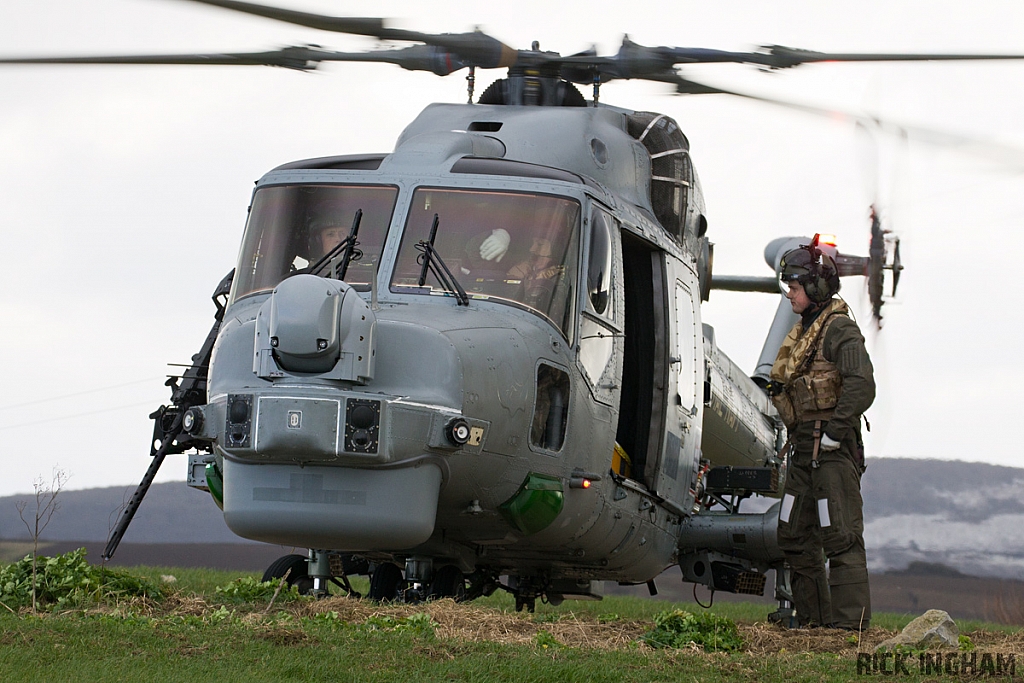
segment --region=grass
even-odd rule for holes
[[[132,570],[141,576],[161,583],[164,577],[174,577],[174,581],[171,585],[178,593],[197,596],[212,595],[217,587],[223,586],[240,577],[249,576],[258,579],[262,578],[261,574],[224,570],[196,568],[155,567],[137,567]]]
[[[254,681],[329,680],[367,682],[409,680],[436,681],[846,681],[856,678],[856,652],[869,650],[911,619],[905,615],[878,615],[860,645],[853,634],[830,631],[786,631],[764,623],[765,605],[723,602],[710,612],[737,622],[744,645],[737,653],[707,652],[698,647],[652,649],[640,640],[654,625],[656,614],[677,608],[699,614],[698,606],[615,596],[599,602],[568,601],[557,607],[538,603],[536,614],[515,613],[513,599],[502,593],[461,606],[448,601],[414,605],[381,605],[339,597],[321,601],[303,600],[268,607],[268,601],[240,602],[221,598],[215,589],[243,575],[236,572],[146,566],[131,571],[157,582],[174,575],[161,602],[135,598],[35,614],[23,609],[18,615],[0,608],[0,681],[72,681],[83,683],[129,678],[155,683],[166,681]],[[1024,639],[1018,631],[992,625],[960,622],[978,651],[1016,652],[1024,659]],[[924,680],[914,674],[900,679]],[[365,592],[365,580],[356,588]]]

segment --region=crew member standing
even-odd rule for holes
[[[786,252],[781,262],[781,280],[786,284],[793,311],[801,316],[783,342],[771,372],[770,392],[789,433],[789,462],[778,527],[778,539],[791,570],[791,586],[800,625],[861,629],[869,626],[871,615],[860,484],[864,463],[860,421],[875,396],[873,370],[859,326],[850,318],[847,303],[835,297],[841,287],[835,261],[817,247],[817,236],[811,244]]]

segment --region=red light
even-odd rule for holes
[[[588,487],[589,489],[592,484],[591,480],[587,479],[583,479],[582,484],[582,488],[587,489]]]
[[[817,234],[815,242],[818,244],[822,244],[834,247],[837,247],[837,237],[833,234]]]

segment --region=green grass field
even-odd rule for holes
[[[845,681],[857,678],[857,651],[868,651],[910,620],[910,616],[878,615],[870,629],[859,635],[828,630],[788,631],[764,623],[765,605],[725,603],[710,610],[737,623],[744,644],[738,652],[706,652],[697,646],[657,650],[639,641],[654,625],[655,614],[676,608],[699,613],[699,606],[611,596],[600,602],[566,602],[557,607],[538,603],[536,614],[515,613],[513,600],[504,593],[463,605],[445,601],[412,605],[381,605],[340,597],[318,601],[278,596],[273,607],[266,595],[248,600],[216,592],[240,576],[235,572],[153,567],[133,569],[131,573],[160,583],[163,576],[175,576],[174,583],[164,583],[164,599],[108,598],[41,610],[0,608],[0,681],[184,681],[632,681]],[[966,622],[959,624],[977,650],[1018,654],[1024,676],[1024,640],[1015,628]],[[913,673],[900,680],[934,680]]]

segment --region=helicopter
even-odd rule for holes
[[[273,64],[301,70],[318,61],[381,61],[433,71],[510,67],[509,77],[487,88],[474,105],[434,105],[408,126],[391,153],[303,160],[277,167],[257,183],[236,274],[217,287],[218,322],[175,390],[172,404],[155,415],[153,476],[166,454],[190,450],[190,484],[211,490],[232,529],[248,538],[311,548],[310,558],[285,557],[270,573],[309,576],[315,591],[352,573],[371,573],[370,597],[389,600],[404,592],[473,597],[503,587],[527,610],[537,598],[596,597],[591,581],[649,582],[667,566],[680,564],[686,578],[722,591],[758,592],[765,572],[782,564],[773,542],[773,514],[740,515],[728,497],[780,492],[785,466],[775,458],[782,435],[761,389],[715,347],[714,332],[701,324],[700,308],[714,287],[778,291],[775,277],[752,282],[715,276],[702,194],[682,130],[669,117],[610,107],[597,97],[604,82],[632,77],[666,81],[689,93],[715,91],[672,74],[676,62],[738,60],[776,68],[846,57],[787,49],[743,54],[644,47],[627,40],[615,58],[512,50],[481,33],[453,36],[391,31],[375,20],[336,20],[335,29],[424,45],[357,55],[305,48],[241,55],[154,56],[149,63]],[[324,28],[328,19],[230,1],[205,3]],[[312,233],[327,220],[345,236],[328,249]],[[502,256],[486,259],[480,249],[501,231],[509,237]],[[551,274],[531,290],[525,262],[540,259]],[[883,270],[878,255],[850,264],[856,275]],[[136,510],[148,484],[145,478],[129,510]],[[594,88],[589,103],[574,83]],[[895,252],[886,265],[898,272]],[[709,511],[716,500],[727,513]]]

